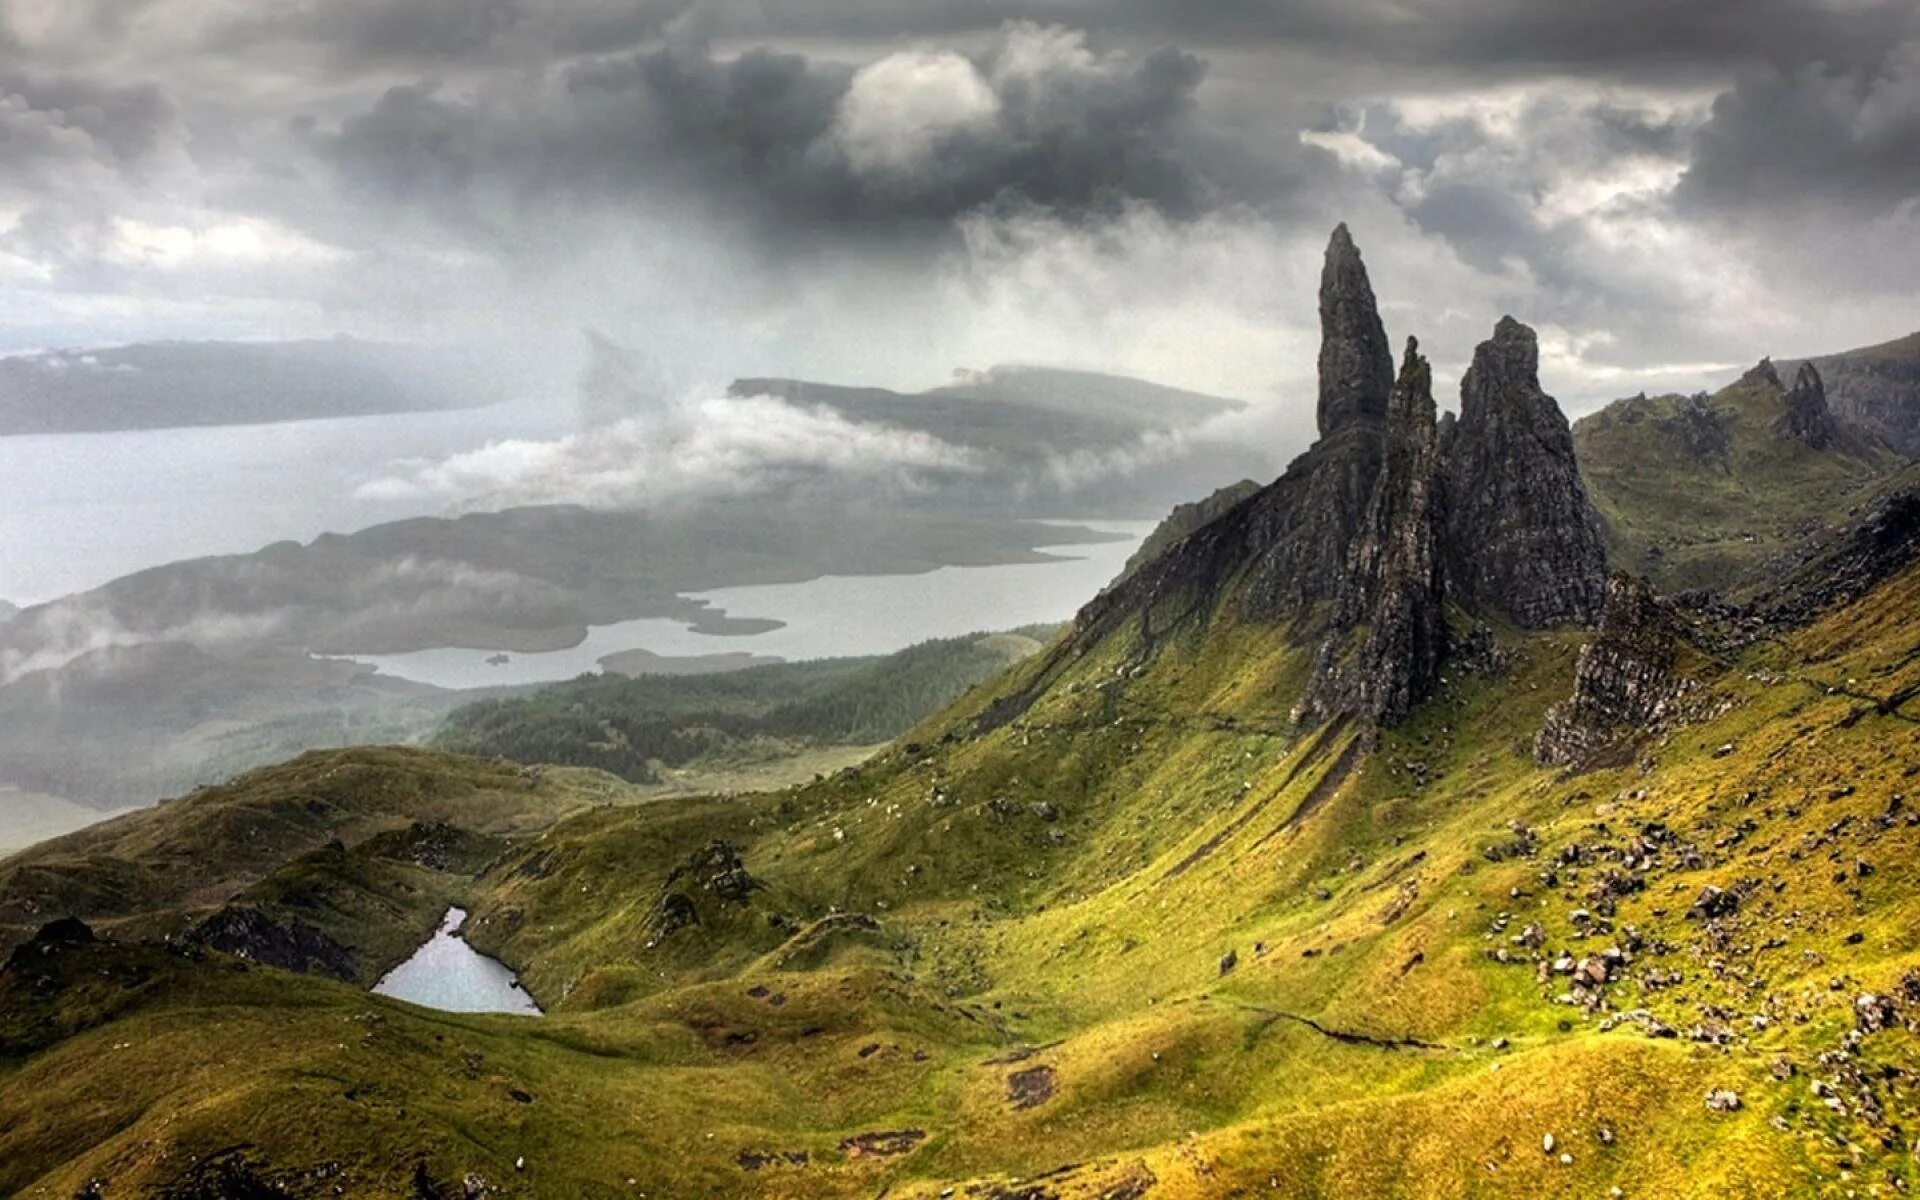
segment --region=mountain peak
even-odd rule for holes
[[[1318,428],[1323,438],[1357,423],[1375,422],[1384,416],[1387,398],[1394,381],[1392,357],[1366,267],[1344,223],[1334,229],[1326,253],[1319,294],[1322,340],[1319,356]]]
[[[1538,384],[1538,341],[1533,329],[1507,316],[1498,323],[1491,339],[1480,344],[1461,385],[1460,419],[1448,440],[1448,472],[1450,577],[1461,601],[1503,613],[1523,627],[1594,623],[1604,604],[1606,565],[1600,524],[1579,478],[1570,426],[1556,402]]]
[[[1598,522],[1575,469],[1570,428],[1556,404],[1539,387],[1537,338],[1530,328],[1509,316],[1480,347],[1464,387],[1459,420],[1438,422],[1430,364],[1408,337],[1397,378],[1358,251],[1343,227],[1334,231],[1322,287],[1321,438],[1276,481],[1183,536],[1086,606],[1058,653],[1063,663],[1136,620],[1140,634],[1126,669],[1144,668],[1179,628],[1204,628],[1230,605],[1247,622],[1281,626],[1296,644],[1317,646],[1308,685],[1291,712],[1302,725],[1351,716],[1373,726],[1392,725],[1431,693],[1449,652],[1447,613],[1451,603],[1531,627],[1595,621],[1604,603],[1606,574]],[[1037,692],[1008,697],[983,719],[989,724],[1012,719]]]

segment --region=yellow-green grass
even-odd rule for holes
[[[1869,1035],[1854,1054],[1888,1120],[1831,1112],[1808,1088],[1852,1026],[1855,995],[1892,992],[1920,959],[1920,832],[1888,809],[1920,780],[1920,712],[1877,704],[1920,680],[1920,571],[1813,626],[1729,660],[1692,659],[1714,716],[1649,738],[1623,767],[1571,775],[1532,762],[1530,736],[1571,683],[1578,636],[1502,634],[1511,659],[1499,677],[1451,676],[1438,697],[1370,748],[1346,725],[1299,732],[1287,722],[1309,655],[1282,630],[1240,622],[1224,597],[1202,638],[1178,632],[1144,662],[1134,629],[1025,663],[864,763],[777,793],[599,808],[511,834],[499,857],[456,889],[473,911],[472,939],[517,969],[551,1015],[539,1021],[432,1014],[333,984],[141,950],[87,952],[156,955],[151,980],[108,1002],[75,992],[74,1034],[0,1064],[0,1190],[65,1197],[95,1177],[124,1193],[182,1177],[192,1156],[240,1145],[294,1194],[414,1195],[416,1163],[449,1195],[468,1172],[527,1196],[970,1196],[1606,1196],[1889,1195],[1912,1182],[1913,1076],[1916,1039],[1898,1026]],[[1637,929],[1644,948],[1607,992],[1611,1011],[1642,1008],[1683,1036],[1664,1040],[1557,1000],[1567,980],[1491,956],[1534,920],[1550,949],[1593,954]],[[1674,831],[1642,889],[1618,896],[1612,934],[1584,936],[1573,918],[1620,848],[1655,821]],[[732,900],[681,874],[719,840],[737,849],[759,887]],[[1756,880],[1722,942],[1686,911],[1703,887]],[[904,1155],[849,1155],[846,1138],[899,1129],[925,1133]],[[1048,684],[1020,718],[982,732],[974,719],[1042,677]],[[1029,1108],[1013,1103],[1011,1077],[1045,1067],[1051,1092]],[[685,891],[700,921],[662,932],[662,898]],[[1738,1111],[1708,1111],[1708,1090],[1738,1093]],[[1647,968],[1680,971],[1678,984],[1642,989]],[[1685,1037],[1713,1024],[1728,1028],[1725,1045]]]

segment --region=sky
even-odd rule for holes
[[[1257,401],[1287,436],[1306,436],[1317,338],[1313,291],[1329,229],[1347,220],[1368,261],[1391,336],[1420,335],[1443,396],[1503,312],[1541,330],[1543,383],[1576,415],[1622,394],[1710,387],[1758,358],[1840,350],[1920,329],[1920,0],[692,0],[0,0],[0,352],[157,339],[363,336],[453,345],[573,377],[597,335],[634,350],[677,390],[758,374],[925,388],[961,369],[1012,361],[1097,368]]]

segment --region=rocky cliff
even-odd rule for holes
[[[1902,455],[1920,455],[1920,332],[1891,342],[1809,360],[1818,369],[1832,412],[1843,425],[1878,439]]]
[[[1558,406],[1539,386],[1534,331],[1507,317],[1481,347],[1464,382],[1460,420],[1437,423],[1429,367],[1411,338],[1396,381],[1365,264],[1344,225],[1331,238],[1321,282],[1320,439],[1275,482],[1190,534],[1084,608],[1061,654],[1072,655],[1137,616],[1142,660],[1184,623],[1209,621],[1223,603],[1237,604],[1240,619],[1287,625],[1303,643],[1317,646],[1314,670],[1293,714],[1305,724],[1349,714],[1379,725],[1397,722],[1428,694],[1450,650],[1446,619],[1450,605],[1531,628],[1597,620],[1604,601],[1605,565],[1598,524],[1575,467],[1570,429]],[[1009,719],[1022,702],[1014,697],[989,719]]]
[[[1835,441],[1835,422],[1830,410],[1820,374],[1812,363],[1801,363],[1798,368],[1794,384],[1785,394],[1785,409],[1775,428],[1781,435],[1798,441],[1815,450],[1824,450]]]
[[[1447,568],[1450,593],[1468,607],[1500,613],[1526,629],[1594,622],[1605,602],[1606,561],[1599,521],[1580,481],[1570,427],[1555,401],[1539,386],[1537,337],[1531,328],[1505,316],[1489,341],[1481,343],[1462,382],[1460,417],[1444,448],[1447,503]]]
[[[1439,551],[1438,467],[1436,416],[1429,366],[1409,337],[1401,373],[1389,397],[1383,439],[1383,459],[1361,527],[1350,545],[1333,623],[1320,650],[1308,690],[1294,716],[1312,724],[1343,712],[1360,713],[1386,725],[1401,719],[1431,688],[1448,649],[1444,590]]]
[[[1643,580],[1620,572],[1607,580],[1604,612],[1597,637],[1582,650],[1576,670],[1574,694],[1550,710],[1535,742],[1535,757],[1544,764],[1586,767],[1598,764],[1628,749],[1636,737],[1654,731],[1677,716],[1680,703],[1694,685],[1674,668],[1683,639],[1683,623]]]
[[[1354,424],[1373,424],[1383,419],[1394,378],[1391,351],[1366,269],[1344,222],[1335,229],[1326,252],[1319,297],[1319,310],[1323,333],[1318,359],[1318,427],[1323,438]]]

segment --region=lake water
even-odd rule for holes
[[[505,965],[474,950],[459,933],[468,914],[457,906],[449,909],[435,935],[376,984],[373,992],[442,1011],[505,1013],[538,1017],[542,1012]]]
[[[741,651],[793,660],[888,653],[925,640],[1067,620],[1115,576],[1155,521],[1084,521],[1087,528],[1124,535],[1124,540],[1050,548],[1054,561],[978,567],[947,567],[912,575],[832,576],[801,583],[725,588],[694,595],[735,618],[773,618],[786,624],[767,633],[727,636],[701,633],[674,619],[650,618],[594,627],[579,646],[551,653],[497,655],[488,651],[440,649],[401,654],[355,657],[387,674],[448,688],[467,688],[560,681],[599,671],[602,656],[636,648],[667,656],[690,656]]]

